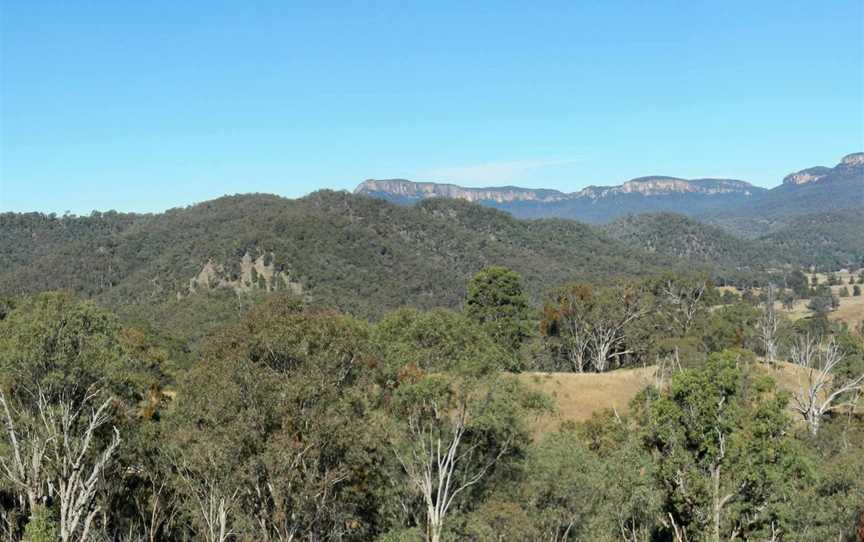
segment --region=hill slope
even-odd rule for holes
[[[724,210],[705,214],[702,218],[721,226],[741,236],[754,237],[765,235],[789,225],[796,216],[817,214],[849,209],[857,209],[859,213],[864,213],[864,153],[856,153],[845,156],[834,168],[818,167],[805,169],[786,176],[782,184],[749,201]]]
[[[189,298],[206,291],[227,290],[242,292],[287,289],[303,293],[311,302],[329,305],[370,317],[406,303],[421,307],[459,305],[468,277],[486,265],[502,264],[523,273],[529,293],[537,299],[546,288],[571,280],[643,273],[677,264],[661,256],[644,254],[617,242],[586,225],[566,220],[519,221],[502,212],[460,201],[433,200],[414,207],[402,207],[371,198],[331,192],[318,192],[294,201],[267,195],[230,196],[157,215],[126,215],[115,213],[78,218],[7,214],[0,215],[0,292],[10,294],[64,287],[115,306],[131,303],[158,303]]]
[[[743,240],[718,227],[702,223],[686,216],[670,213],[657,213],[629,216],[618,220],[600,228],[605,234],[632,247],[669,257],[682,258],[690,261],[728,267],[736,269],[759,267],[770,267],[798,261],[799,250],[792,253],[781,251],[771,244],[754,240]]]
[[[864,265],[864,208],[839,210],[805,215],[792,218],[783,228],[760,238],[761,241],[787,254],[796,255],[798,260],[811,263],[822,269],[835,269],[845,267],[857,268]]]

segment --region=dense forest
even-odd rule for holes
[[[635,278],[667,269],[709,272],[716,283],[747,287],[764,283],[779,271],[816,264],[821,271],[859,266],[864,256],[860,217],[851,212],[800,218],[790,229],[777,231],[770,239],[741,240],[719,229],[676,214],[631,216],[608,226],[591,226],[564,219],[518,220],[500,211],[456,200],[431,199],[409,208],[346,193],[322,191],[297,200],[265,195],[232,196],[152,215],[97,213],[85,217],[0,213],[0,294],[15,295],[62,289],[96,301],[122,315],[168,331],[184,329],[198,337],[236,316],[267,292],[283,290],[301,294],[308,303],[332,307],[363,318],[375,318],[402,306],[459,308],[470,275],[489,265],[504,265],[521,273],[528,297],[536,305],[548,290],[571,280],[606,281],[624,277]],[[175,325],[193,319],[196,326]]]
[[[248,195],[227,197],[158,215],[136,216],[108,213],[82,217],[53,217],[7,214],[0,216],[0,264],[0,291],[14,294],[65,288],[87,297],[95,297],[113,305],[167,300],[190,293],[190,284],[209,260],[219,264],[222,278],[232,281],[240,280],[243,255],[249,254],[301,287],[308,299],[334,305],[355,314],[372,315],[406,304],[424,307],[457,305],[470,274],[492,263],[509,265],[523,274],[530,293],[537,298],[546,286],[579,277],[621,276],[673,265],[668,260],[644,255],[611,240],[586,225],[566,220],[518,221],[505,213],[457,201],[430,201],[409,209],[369,198],[324,191],[296,200],[264,195]],[[286,281],[274,279],[265,289],[282,288]]]
[[[826,290],[793,269],[777,285],[739,294],[715,287],[707,275],[664,272],[642,277],[560,283],[533,301],[519,272],[494,265],[473,274],[457,309],[399,308],[369,320],[314,303],[289,290],[245,292],[246,302],[208,329],[165,334],[66,291],[7,297],[0,304],[0,531],[4,540],[324,540],[433,541],[458,540],[795,541],[854,540],[864,521],[864,423],[858,400],[864,380],[864,332],[828,319],[832,302],[820,304],[810,317],[793,321],[776,310],[775,299],[819,299]],[[627,410],[592,409],[581,423],[543,424],[561,414],[557,395],[538,390],[537,375],[613,373],[639,367],[651,375],[631,397]],[[194,327],[199,321],[176,319],[172,325]],[[453,212],[433,205],[425,210],[433,215]],[[198,337],[194,350],[177,336]],[[855,287],[864,276],[849,275]]]

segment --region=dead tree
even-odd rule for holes
[[[626,290],[618,293],[613,302],[601,306],[593,315],[595,319],[591,324],[588,340],[592,357],[591,361],[594,371],[603,372],[609,368],[610,362],[634,352],[626,348],[626,332],[631,323],[644,315],[644,310],[638,297],[639,293]]]
[[[845,355],[833,337],[823,346],[818,338],[805,335],[798,338],[790,353],[792,362],[807,370],[807,382],[799,384],[799,389],[794,396],[794,407],[802,416],[807,423],[811,434],[816,435],[821,427],[822,418],[830,412],[845,407],[854,407],[864,384],[864,374],[841,380],[836,373],[838,366],[844,359]]]
[[[206,474],[193,473],[190,469],[182,465],[178,465],[178,474],[185,483],[194,501],[196,511],[204,527],[203,532],[197,533],[208,542],[225,542],[236,534],[232,529],[230,523],[230,515],[237,503],[238,490],[229,493],[223,490],[215,478]]]
[[[79,540],[84,541],[88,539],[94,518],[101,511],[96,502],[98,485],[120,442],[119,432],[115,427],[110,441],[104,449],[93,458],[94,439],[99,429],[110,421],[108,410],[110,398],[91,411],[85,420],[83,416],[86,405],[97,397],[95,392],[87,395],[81,406],[74,406],[69,402],[62,401],[57,408],[51,408],[47,403],[44,396],[40,394],[40,414],[47,430],[58,436],[50,442],[52,468],[58,489],[57,496],[60,507],[60,536],[62,541]],[[83,433],[80,428],[82,420],[84,424]]]
[[[98,433],[110,420],[109,412],[110,398],[95,407],[91,406],[99,395],[99,390],[87,390],[80,402],[71,400],[49,401],[41,390],[37,393],[36,410],[30,417],[36,421],[19,430],[5,394],[0,389],[0,396],[9,442],[12,449],[12,461],[0,457],[0,464],[6,477],[26,498],[30,514],[50,497],[57,500],[60,514],[59,518],[60,538],[62,542],[89,540],[94,519],[101,510],[96,499],[100,483],[120,443],[119,431],[114,427],[111,439],[101,451],[97,450]]]
[[[36,510],[37,506],[44,503],[47,499],[48,477],[45,461],[49,442],[55,436],[41,432],[38,425],[16,423],[16,418],[21,419],[25,417],[23,413],[15,411],[10,405],[1,387],[0,389],[0,406],[2,406],[6,436],[10,450],[10,458],[0,456],[0,467],[4,476],[16,491],[19,504],[29,514]]]
[[[757,330],[765,355],[765,360],[772,365],[777,361],[778,341],[777,335],[778,329],[778,319],[775,307],[775,289],[773,284],[769,284],[766,293],[766,299],[763,310],[757,325]]]
[[[660,288],[660,293],[665,303],[671,307],[670,316],[676,325],[681,329],[682,333],[686,335],[693,323],[700,309],[702,299],[708,287],[706,281],[700,280],[693,284],[684,284],[680,281],[671,278],[664,281]]]
[[[569,292],[566,298],[566,310],[560,319],[561,333],[564,345],[564,350],[570,365],[574,371],[581,373],[585,371],[590,340],[590,323],[586,317],[585,311],[578,308],[581,300]]]

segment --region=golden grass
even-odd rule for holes
[[[530,372],[517,375],[519,381],[532,389],[544,392],[553,399],[555,411],[542,417],[537,421],[536,430],[539,434],[556,430],[566,423],[579,423],[589,420],[593,414],[606,410],[614,410],[621,414],[628,413],[631,400],[649,384],[653,382],[657,367],[651,367],[618,370],[605,373],[548,373]]]
[[[605,373],[523,373],[515,376],[519,381],[531,389],[544,392],[554,401],[554,411],[541,417],[535,422],[534,431],[536,435],[557,431],[565,424],[577,424],[589,420],[593,415],[606,411],[615,411],[622,415],[629,412],[631,402],[642,389],[653,383],[657,368],[650,366],[642,368],[617,370]],[[781,362],[772,367],[759,363],[756,370],[771,377],[779,388],[794,395],[807,384],[807,370],[790,363]],[[800,414],[794,411],[790,403],[788,411],[791,418],[800,422]],[[864,414],[864,404],[860,404],[856,410]]]
[[[857,279],[864,271],[864,269],[850,271],[844,270],[834,273],[842,284],[830,286],[833,294],[839,298],[839,308],[829,313],[828,318],[834,321],[844,322],[854,329],[860,322],[864,322],[864,296],[852,296],[853,285],[849,285],[849,277],[853,276]],[[809,300],[805,299],[795,301],[791,309],[785,309],[779,301],[774,304],[777,311],[793,321],[812,316],[812,311],[807,308]],[[820,284],[826,284],[828,275],[824,273],[805,273],[809,282],[815,275],[818,279]],[[717,287],[720,292],[729,291],[736,293],[741,293],[737,288],[730,286]],[[848,290],[850,295],[846,297],[839,297],[840,292],[845,286]],[[762,290],[758,288],[752,290],[758,295]],[[864,285],[859,285],[863,290]]]
[[[829,319],[845,322],[853,329],[860,322],[864,321],[864,295],[859,296],[839,297],[840,304],[838,309],[829,313]]]
[[[864,320],[864,296],[852,296],[853,285],[848,284],[850,275],[857,277],[861,274],[862,270],[852,272],[846,271],[840,271],[834,274],[840,279],[841,284],[830,287],[833,294],[839,298],[839,308],[829,313],[828,318],[835,321],[846,322],[852,329]],[[807,309],[808,300],[797,300],[791,310],[783,309],[779,302],[775,305],[779,311],[791,319],[795,320],[811,316],[813,312]],[[820,284],[825,284],[827,280],[827,274],[821,273],[810,273],[806,275],[809,281],[814,276],[818,277]],[[851,295],[845,297],[839,297],[840,292],[845,286]]]

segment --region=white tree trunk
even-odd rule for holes
[[[409,433],[415,439],[409,454],[400,454],[398,448],[394,446],[394,452],[408,477],[410,483],[424,500],[426,511],[426,527],[428,542],[440,542],[447,514],[456,497],[462,492],[480,481],[489,469],[506,452],[507,444],[503,446],[498,455],[490,462],[480,465],[472,465],[472,453],[477,446],[469,446],[466,450],[462,445],[468,414],[466,405],[462,403],[452,420],[449,438],[444,438],[431,427],[426,426],[416,418],[409,419]],[[447,413],[441,413],[433,403],[432,407],[439,422]],[[459,465],[465,469],[463,475],[457,479],[456,470]]]
[[[843,407],[854,408],[864,385],[864,374],[841,381],[836,380],[835,370],[845,357],[833,336],[823,347],[819,339],[806,335],[798,338],[797,343],[792,347],[791,356],[792,362],[807,370],[807,381],[799,384],[799,390],[794,394],[795,408],[805,420],[812,435],[816,436],[821,428],[822,418],[830,412]]]
[[[98,389],[87,392],[79,405],[70,400],[62,400],[55,404],[48,401],[40,389],[37,396],[36,411],[30,415],[41,421],[41,426],[29,428],[24,438],[20,438],[13,415],[5,395],[0,389],[0,400],[13,453],[12,463],[1,457],[0,462],[7,479],[26,494],[30,514],[47,499],[43,487],[55,488],[60,513],[59,522],[61,542],[89,540],[94,519],[100,510],[96,500],[100,482],[120,443],[119,432],[114,427],[112,439],[104,449],[93,458],[96,432],[109,422],[108,408],[111,400],[107,399],[85,416],[85,411],[99,394]],[[22,461],[22,450],[28,451],[29,461]]]
[[[779,323],[775,308],[775,289],[773,284],[769,284],[766,292],[767,296],[765,304],[757,326],[757,328],[765,356],[766,361],[772,365],[777,361],[778,342],[777,335]]]

